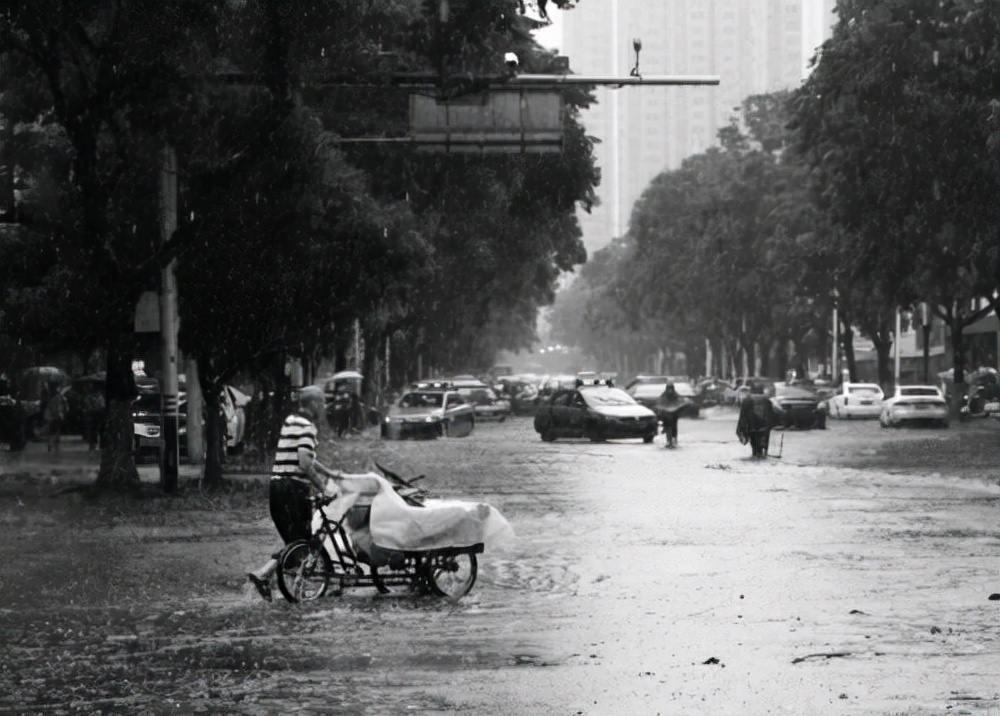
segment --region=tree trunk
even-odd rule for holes
[[[845,319],[841,338],[850,381],[857,381],[857,367],[853,344],[853,330]],[[840,380],[839,376],[832,376],[835,384]]]
[[[892,340],[874,340],[877,357],[878,382],[887,396],[893,392],[890,389],[894,382],[894,375],[890,360],[890,355],[893,345]]]
[[[132,368],[131,344],[127,335],[120,334],[109,341],[106,376],[105,401],[107,409],[101,442],[100,466],[95,486],[101,489],[121,490],[136,488],[140,482],[133,451],[134,433],[132,410],[133,401],[137,394]]]
[[[202,486],[206,489],[216,489],[222,486],[223,480],[222,468],[225,448],[225,421],[221,406],[221,385],[213,382],[209,383],[203,377],[204,371],[200,375],[205,411],[205,460],[202,478]],[[200,419],[200,416],[189,416],[189,421],[193,419]]]
[[[950,323],[953,353],[954,381],[956,387],[965,383],[964,371],[966,362],[964,344],[964,317],[957,313]]]
[[[745,353],[745,358],[746,362],[744,366],[744,370],[743,375],[747,376],[754,375],[756,363],[756,346],[755,341],[747,338],[743,342]]]
[[[381,398],[381,381],[379,367],[379,357],[384,355],[386,337],[380,329],[373,327],[369,329],[365,329],[362,334],[364,343],[363,359],[359,371],[364,376],[363,380],[362,393],[359,397],[365,405],[378,405]]]

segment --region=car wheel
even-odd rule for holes
[[[556,434],[552,427],[548,426],[542,431],[541,435],[541,439],[546,442],[554,442],[556,439]]]
[[[654,434],[651,434],[643,436],[643,443],[644,443],[648,444],[653,442],[654,438]]]

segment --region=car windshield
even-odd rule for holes
[[[776,385],[774,388],[775,397],[812,397],[811,391],[796,385],[789,385]]]
[[[900,389],[900,394],[904,396],[932,396],[936,397],[940,395],[934,387],[904,387]]]
[[[624,391],[620,389],[610,388],[593,387],[587,389],[581,390],[581,394],[589,407],[601,407],[631,405],[635,405],[636,401]]]
[[[667,385],[663,383],[643,383],[637,385],[632,388],[632,393],[635,398],[657,398],[663,393]]]
[[[398,405],[404,408],[440,408],[443,403],[443,393],[438,392],[420,391],[413,391],[404,394],[400,399]]]
[[[691,397],[695,395],[694,389],[689,383],[685,382],[675,382],[674,385],[676,391],[680,396],[687,397]]]
[[[876,386],[868,385],[857,385],[853,386],[849,386],[849,393],[863,395],[877,395],[880,389]]]

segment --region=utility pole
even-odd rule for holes
[[[178,417],[177,288],[173,259],[161,272],[160,304],[162,351],[160,386],[163,404],[163,429],[162,433],[163,441],[160,464],[161,486],[164,492],[171,493],[177,491],[179,470]],[[173,147],[166,145],[163,150],[160,184],[160,210],[161,238],[164,243],[170,239],[177,227],[177,158]]]
[[[901,322],[901,311],[897,308],[896,310],[894,344],[895,344],[894,361],[894,386],[898,385],[900,380],[900,371],[901,361],[900,344]]]
[[[831,367],[831,380],[835,386],[839,381],[838,365],[839,347],[839,327],[838,308],[837,301],[839,297],[837,290],[834,288],[833,295],[834,301],[832,315],[832,332]]]

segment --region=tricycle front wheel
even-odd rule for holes
[[[326,593],[333,574],[332,564],[329,555],[320,543],[305,541],[298,541],[287,546],[281,554],[277,576],[278,587],[284,598],[290,602],[310,601],[320,598]]]
[[[475,583],[478,567],[476,555],[471,552],[460,552],[456,553],[431,553],[427,558],[423,566],[424,579],[428,588],[435,594],[453,600],[457,600],[469,592]]]

